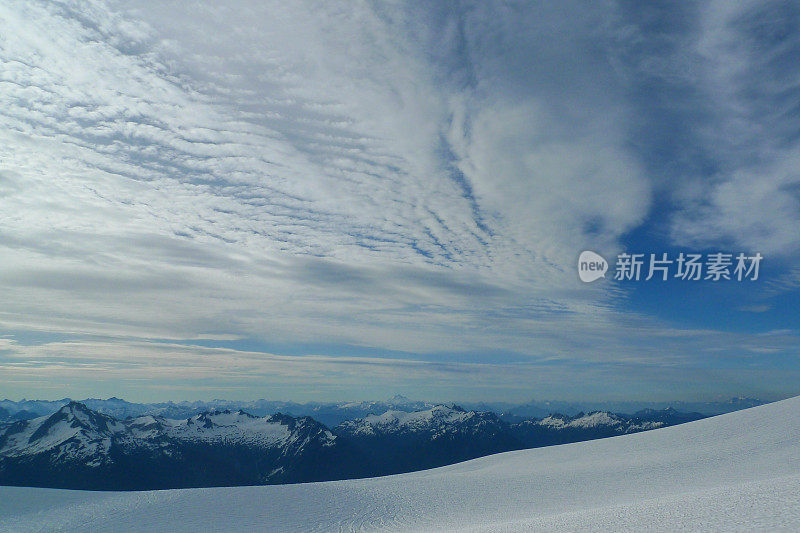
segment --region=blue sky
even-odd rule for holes
[[[797,264],[800,241],[800,10],[796,3],[718,2],[667,4],[628,2],[267,2],[11,1],[0,8],[0,252],[0,397],[118,396],[141,401],[198,398],[325,400],[381,398],[397,394],[432,400],[690,400],[749,394],[768,399],[800,393],[800,269]],[[578,281],[576,259],[587,248],[612,260],[618,253],[761,253],[764,257],[758,281]]]

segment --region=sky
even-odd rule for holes
[[[135,401],[226,398],[320,401],[387,398],[398,393],[414,398],[445,401],[610,400],[699,400],[743,395],[772,399],[800,394],[800,5],[794,2],[384,2],[71,0],[5,0],[0,12],[0,398],[120,397]],[[757,280],[618,280],[611,274],[619,253],[763,255]],[[579,281],[577,256],[586,249],[603,255],[611,271],[591,284]]]

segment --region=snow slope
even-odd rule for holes
[[[500,454],[427,471],[371,479],[278,486],[194,489],[125,493],[107,493],[0,487],[0,531],[151,531],[160,530],[183,531],[348,531],[352,530],[423,531],[522,531],[539,530],[718,531],[800,531],[800,397],[663,429],[600,440]]]

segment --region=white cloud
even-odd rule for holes
[[[606,110],[561,117],[548,108],[548,93],[525,95],[517,85],[503,95],[502,55],[520,38],[520,53],[533,53],[535,43],[524,42],[527,23],[501,11],[510,42],[484,43],[483,13],[468,13],[431,22],[401,5],[373,9],[365,5],[285,6],[257,3],[215,5],[115,3],[115,11],[97,3],[9,3],[1,11],[8,27],[16,29],[3,42],[4,243],[12,253],[4,266],[15,303],[6,313],[8,324],[23,315],[54,328],[84,322],[91,333],[137,331],[143,336],[190,337],[208,333],[199,324],[223,323],[236,335],[253,335],[266,328],[304,339],[312,329],[356,342],[418,350],[458,349],[447,330],[468,324],[473,310],[546,304],[563,299],[549,293],[575,286],[570,263],[587,240],[586,225],[596,226],[595,243],[609,247],[647,211],[647,186],[621,144],[624,127]],[[393,343],[390,329],[409,330],[421,325],[442,330],[411,342]],[[306,287],[316,281],[303,268],[323,277],[343,268],[321,297]],[[374,333],[357,323],[366,314],[391,316],[397,326],[380,325]],[[552,304],[559,308],[590,310],[592,301],[583,295]],[[460,86],[458,70],[476,70],[484,81]],[[543,63],[546,76],[559,76],[559,68],[549,64],[572,53],[565,49]],[[491,286],[498,294],[478,302],[468,294]],[[293,273],[296,254],[328,259],[308,259]],[[450,49],[431,59],[433,41]],[[410,283],[401,289],[386,279],[393,275]],[[461,286],[442,290],[452,279]],[[593,87],[600,95],[614,87]]]
[[[643,317],[625,317],[614,308],[623,295],[614,285],[579,286],[573,263],[585,247],[609,254],[619,249],[621,237],[641,224],[651,209],[653,184],[630,139],[635,110],[614,54],[625,28],[614,6],[543,4],[529,9],[490,2],[467,6],[283,2],[142,2],[77,1],[8,1],[0,9],[0,91],[0,240],[3,299],[0,322],[7,329],[130,339],[253,339],[278,343],[327,343],[420,353],[512,352],[535,359],[570,358],[589,361],[683,361],[686,343],[651,347],[646,336],[661,329]],[[750,187],[769,229],[794,215],[787,165],[771,167],[774,181],[752,183],[744,166],[691,199],[712,206],[689,211],[674,224],[680,238],[700,240],[728,233],[754,235],[752,222],[739,229],[719,225],[740,208],[737,181]],[[794,235],[772,233],[774,246],[792,246]]]
[[[700,11],[698,32],[688,55],[686,74],[693,89],[700,95],[707,110],[706,120],[694,125],[702,149],[713,165],[709,179],[698,179],[692,184],[685,208],[675,217],[673,234],[677,241],[706,246],[723,241],[778,257],[790,257],[800,249],[800,234],[796,230],[800,222],[800,145],[798,141],[796,113],[800,98],[800,82],[796,70],[796,58],[800,45],[797,30],[800,25],[800,15],[791,3],[742,3],[712,2]]]

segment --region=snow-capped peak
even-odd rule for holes
[[[68,456],[74,459],[85,459],[90,456],[102,457],[106,455],[111,445],[112,438],[117,432],[124,431],[124,426],[114,419],[90,410],[81,403],[71,401],[52,414],[27,421],[20,421],[7,428],[0,443],[0,453],[7,456],[29,455],[49,451],[56,453],[60,456]]]
[[[475,414],[456,407],[451,407],[443,405],[438,405],[429,409],[419,411],[409,412],[394,410],[390,410],[380,415],[369,415],[363,419],[363,422],[370,425],[381,426],[393,425],[398,426],[416,426],[434,423],[451,423],[461,421]]]
[[[573,417],[569,417],[562,415],[551,415],[542,419],[537,424],[553,428],[593,428],[602,426],[605,427],[614,427],[622,424],[622,420],[612,413],[598,411],[586,414],[582,413]]]
[[[394,405],[404,405],[412,403],[410,399],[400,394],[396,394],[388,400],[387,404]]]
[[[338,428],[343,432],[354,435],[370,435],[378,433],[384,434],[388,433],[430,431],[437,432],[443,429],[459,427],[473,420],[478,423],[486,416],[495,417],[486,413],[477,413],[473,411],[467,411],[456,405],[436,405],[426,409],[410,412],[392,409],[378,415],[374,414],[356,420],[343,422]]]

